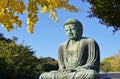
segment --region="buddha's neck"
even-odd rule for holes
[[[73,45],[77,43],[77,41],[78,41],[82,38],[77,38],[79,39],[74,40],[76,39],[70,39],[70,44],[74,44]]]
[[[71,44],[69,45],[76,45],[77,41],[78,40],[73,40],[71,39],[69,43]]]

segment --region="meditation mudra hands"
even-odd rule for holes
[[[75,69],[62,69],[58,70],[58,72],[74,72],[78,70]]]
[[[68,69],[64,69],[62,68],[57,71],[60,72],[73,72],[78,71],[85,70],[89,69],[89,66],[81,66],[83,67],[79,67],[72,69],[74,68]]]

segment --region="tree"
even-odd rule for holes
[[[119,31],[117,30],[120,30],[120,14],[119,16],[120,12],[120,0],[84,0],[82,1],[86,1],[90,3],[91,5],[91,7],[89,13],[89,17],[93,18],[94,17],[98,18],[100,23],[106,25],[108,27],[113,27],[113,29],[114,27],[113,32]]]
[[[36,65],[36,61],[37,59],[34,55],[35,51],[32,50],[32,48],[31,50],[29,46],[25,46],[19,45],[14,42],[11,41],[13,40],[10,41],[5,38],[3,39],[1,39],[0,42],[0,70],[1,68],[0,73],[0,79],[34,79],[34,75],[36,70],[35,69]]]
[[[104,59],[103,59],[100,64],[100,71],[103,72],[107,72],[111,71],[111,63],[110,65],[111,59],[114,57],[109,57]]]
[[[38,71],[40,74],[44,72],[48,72],[52,70],[58,70],[58,62],[54,59],[50,57],[42,57],[38,59],[38,65],[37,63],[36,67],[38,70]]]
[[[6,62],[4,58],[0,56],[0,79],[6,79],[6,77],[8,74],[9,70],[7,69],[9,64]],[[7,70],[7,71],[6,72],[6,70]]]
[[[13,35],[12,40],[14,42],[18,40],[18,37],[14,36]]]
[[[36,51],[34,51],[29,47],[31,46],[25,46],[17,44],[12,40],[14,39],[8,39],[4,37],[2,38],[4,39],[0,39],[0,79],[38,79],[38,76],[43,72],[54,70],[57,70],[58,68],[58,64],[56,60],[52,58],[48,57],[44,57],[38,58],[34,56],[35,52]],[[2,34],[1,32],[2,36],[5,36]]]
[[[114,71],[119,72],[120,72],[120,50],[117,54],[116,53],[110,63],[111,65],[112,71],[116,72]]]
[[[14,27],[16,24],[17,26],[15,27],[21,27],[22,25],[22,21],[20,20],[18,15],[20,14],[24,14],[26,10],[28,13],[27,17],[28,16],[27,22],[28,26],[28,32],[33,33],[35,23],[38,21],[38,14],[37,16],[38,12],[39,8],[38,8],[40,5],[41,9],[40,7],[41,11],[41,13],[50,13],[50,17],[55,21],[57,22],[58,21],[56,9],[59,9],[64,8],[64,9],[69,11],[72,12],[77,12],[80,10],[78,9],[72,5],[71,6],[68,2],[70,1],[68,0],[30,0],[26,1],[28,2],[28,5],[25,5],[25,1],[27,0],[23,1],[25,0],[1,0],[0,3],[0,22],[4,28],[5,28],[9,31],[10,31],[15,28]]]
[[[119,72],[120,70],[120,50],[118,53],[111,57],[106,58],[102,60],[100,66],[101,64],[100,71],[105,72],[111,72],[109,71],[114,72]]]

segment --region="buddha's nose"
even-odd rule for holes
[[[71,27],[69,30],[70,34],[72,31]]]

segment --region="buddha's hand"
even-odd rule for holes
[[[58,71],[63,72],[74,72],[78,70],[73,69],[62,69]]]
[[[58,71],[49,71],[52,73],[56,73]]]
[[[77,71],[86,70],[90,69],[89,68],[89,66],[83,66],[75,68]]]

